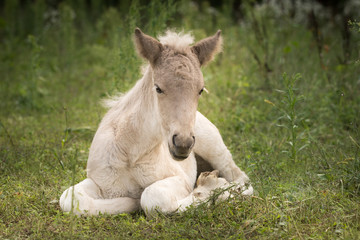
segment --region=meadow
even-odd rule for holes
[[[242,1],[241,11],[234,11],[234,0],[214,7],[205,1],[147,1],[44,1],[17,1],[7,0],[0,7],[0,239],[148,239],[360,239],[360,23],[360,17],[355,7],[348,7],[349,20],[344,23],[328,9],[312,1],[301,4],[278,4],[274,1],[256,5],[253,1]],[[132,39],[135,27],[139,27],[149,35],[156,36],[168,29],[191,31],[197,41],[221,29],[224,40],[224,49],[214,62],[203,68],[205,83],[209,93],[202,95],[198,109],[218,127],[238,166],[248,174],[255,190],[254,196],[247,198],[238,195],[223,202],[204,204],[183,213],[147,219],[143,211],[126,214],[79,217],[61,212],[58,201],[62,191],[86,177],[86,163],[91,140],[106,110],[101,104],[101,99],[129,90],[140,77],[140,68],[144,63],[136,54]],[[346,1],[351,4],[357,1]]]

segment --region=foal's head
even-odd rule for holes
[[[135,41],[137,49],[140,55],[149,61],[153,72],[153,90],[158,108],[165,136],[166,136],[170,153],[175,160],[182,160],[187,158],[191,152],[194,146],[196,137],[194,133],[194,128],[197,108],[199,98],[204,89],[204,82],[202,73],[200,67],[213,59],[214,55],[220,51],[222,41],[219,30],[214,36],[204,39],[192,46],[188,46],[192,41],[192,37],[188,35],[181,37],[173,33],[168,33],[168,36],[163,37],[161,43],[155,39],[143,33],[137,28],[135,31]]]

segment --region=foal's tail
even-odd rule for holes
[[[101,199],[98,193],[99,193],[100,189],[98,187],[91,179],[87,178],[81,182],[71,187],[64,191],[60,198],[60,205],[61,209],[65,212],[72,212],[78,215],[97,215],[100,213],[116,214],[121,213],[127,213],[132,212],[140,208],[140,200],[127,197],[123,197],[110,199]]]

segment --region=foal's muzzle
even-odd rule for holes
[[[177,161],[185,160],[190,154],[195,144],[195,136],[185,137],[180,135],[174,134],[172,138],[172,145],[171,147],[169,143],[169,149],[172,156],[174,160],[179,160]]]

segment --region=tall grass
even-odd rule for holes
[[[45,1],[7,1],[1,4],[0,33],[0,238],[231,238],[299,238],[355,239],[359,237],[360,159],[360,123],[359,50],[360,36],[356,12],[349,26],[350,38],[344,38],[339,18],[333,18],[330,11],[314,2],[310,6],[314,11],[317,29],[314,33],[314,19],[308,19],[308,2],[294,8],[271,1],[261,4],[245,0],[238,10],[234,1],[224,2],[215,7],[204,1],[152,1],[148,5],[142,0],[113,3],[98,0],[86,1],[65,1],[49,3]],[[154,36],[161,34],[168,28],[191,31],[197,40],[215,33],[220,28],[224,37],[224,51],[214,62],[203,68],[206,87],[210,92],[201,97],[199,108],[219,129],[237,164],[248,173],[256,192],[254,197],[245,199],[240,196],[215,205],[192,208],[187,212],[148,220],[142,212],[112,216],[83,217],[79,218],[60,212],[57,200],[64,189],[85,178],[87,157],[92,138],[105,111],[99,104],[102,97],[129,90],[140,76],[140,67],[143,63],[134,51],[132,36],[135,26]],[[347,54],[343,44],[349,45],[351,51]]]

